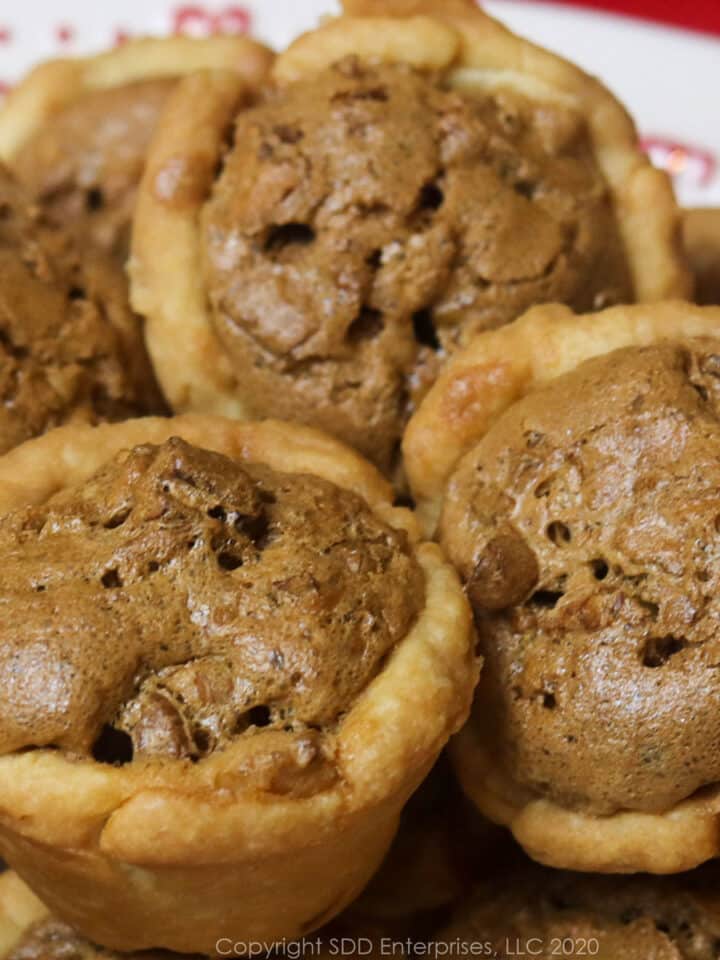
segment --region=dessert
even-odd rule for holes
[[[686,336],[701,336],[715,331],[718,310],[701,310],[678,301],[626,309],[619,307],[585,317],[576,331],[574,315],[563,307],[550,305],[531,309],[526,315],[504,329],[481,335],[451,359],[409,424],[403,440],[403,453],[408,482],[427,533],[436,529],[448,480],[465,453],[484,436],[494,419],[528,390],[571,370],[585,359],[630,345],[646,345],[667,337],[673,338],[679,330]]]
[[[84,249],[65,232],[48,226],[7,170],[0,165],[0,398],[0,453],[57,425],[69,422],[113,421],[165,409],[145,348],[141,320],[129,309],[125,279],[120,269],[101,252]]]
[[[621,879],[548,870],[519,861],[504,875],[478,883],[456,908],[449,923],[413,930],[411,941],[421,948],[463,950],[472,946],[499,960],[506,960],[525,955],[547,960],[555,956],[595,956],[605,960],[715,960],[720,937],[719,880],[717,867],[709,866],[675,879],[640,876]],[[13,872],[0,878],[0,959],[5,960],[57,960],[69,957],[91,960],[116,960],[123,955],[89,943],[70,927],[52,916]],[[364,956],[384,956],[408,943],[406,931],[393,930],[390,926],[365,927],[351,924],[343,928],[333,925],[311,941],[314,948],[319,939],[323,957],[338,956],[343,939],[345,951],[362,949]],[[160,951],[146,951],[129,957],[157,960],[168,955]],[[223,939],[220,950],[229,949]]]
[[[504,330],[477,338],[454,372],[476,390],[466,395],[466,446],[449,470],[438,537],[465,584],[474,611],[485,667],[470,721],[451,748],[462,786],[483,814],[508,827],[532,857],[553,866],[612,872],[677,872],[717,855],[720,769],[716,764],[715,658],[718,642],[715,624],[718,463],[720,435],[716,364],[720,351],[720,310],[673,303],[619,308],[580,318],[561,306],[537,308]],[[455,388],[446,382],[446,405]]]
[[[9,98],[0,113],[0,158],[10,165],[41,206],[49,222],[66,228],[72,223],[101,248],[126,262],[135,199],[148,145],[171,90],[179,77],[203,69],[232,70],[249,91],[259,86],[273,58],[269,50],[246,37],[220,36],[200,39],[180,37],[130,40],[117,49],[93,57],[47,61],[31,72]]]
[[[690,264],[695,276],[696,302],[709,305],[720,305],[720,208],[698,208],[685,211],[683,223],[683,237]]]
[[[678,211],[668,178],[641,151],[632,119],[605,86],[564,60],[513,35],[470,0],[343,0],[343,10],[275,55],[248,37],[135,39],[99,56],[43,63],[16,88],[0,117],[0,960],[199,960],[216,955],[319,956],[596,956],[616,960],[707,960],[719,951],[720,765],[720,233],[717,210]],[[243,11],[176,11],[217,30]]]
[[[272,86],[261,103],[237,113],[237,80],[229,74],[188,78],[175,89],[153,143],[140,191],[130,269],[135,307],[148,318],[148,345],[174,410],[209,410],[240,418],[257,415],[289,417],[321,427],[353,445],[389,474],[398,466],[398,445],[408,418],[451,355],[479,331],[504,325],[536,302],[563,301],[584,312],[614,303],[682,295],[690,288],[676,238],[677,216],[668,181],[638,150],[633,124],[607,90],[569,64],[510,34],[468,0],[443,5],[429,1],[412,4],[390,3],[383,17],[371,3],[348,3],[346,13],[295,41],[274,63]],[[169,276],[182,281],[169,290]]]
[[[242,941],[300,937],[323,925],[361,892],[393,839],[401,809],[466,715],[477,676],[468,609],[456,576],[434,545],[420,545],[411,513],[392,506],[392,491],[371,466],[339,443],[306,428],[274,422],[240,423],[210,417],[134,420],[113,426],[60,428],[0,458],[0,538],[4,560],[0,652],[0,852],[55,913],[92,941],[120,951],[161,947],[209,954],[220,936]]]
[[[694,874],[679,878],[632,877],[622,879],[557,872],[524,864],[498,884],[483,883],[458,910],[453,922],[433,939],[440,945],[454,944],[456,949],[473,944],[487,945],[485,955],[504,960],[525,955],[547,960],[557,956],[595,956],[603,960],[714,960],[720,938],[720,878],[716,867],[702,869]]]

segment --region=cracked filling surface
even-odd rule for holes
[[[143,171],[147,149],[161,112],[175,81],[171,78],[153,78],[113,87],[85,92],[52,114],[23,146],[14,159],[13,168],[40,204],[51,223],[60,227],[76,226],[96,244],[124,262],[128,255],[131,224],[137,190]]]
[[[75,420],[94,423],[117,420],[150,412],[161,412],[164,408],[145,349],[140,319],[132,313],[127,301],[126,283],[122,270],[98,251],[84,251],[65,233],[47,226],[24,192],[4,168],[0,167],[0,454],[53,427]]]
[[[450,483],[441,524],[441,540],[464,580],[477,620],[485,662],[472,722],[498,765],[529,793],[573,809],[605,816],[620,810],[663,811],[720,779],[720,635],[720,340],[699,339],[622,349],[590,361],[524,397],[505,412],[459,466]]]
[[[363,65],[352,57],[317,75],[270,94],[266,102],[238,116],[233,142],[203,213],[204,270],[215,329],[255,415],[291,416],[339,435],[388,470],[407,419],[436,376],[443,359],[480,330],[501,326],[538,302],[561,301],[582,312],[634,298],[607,184],[599,171],[584,119],[563,105],[535,102],[508,91],[476,96],[444,88],[440,79],[401,65]]]
[[[3,584],[0,600],[0,753],[47,746],[110,763],[152,757],[201,759],[244,736],[248,742],[244,758],[248,776],[268,790],[288,792],[306,775],[315,783],[334,729],[415,622],[424,602],[424,578],[405,537],[376,517],[361,498],[315,476],[282,474],[262,465],[238,463],[175,438],[159,446],[140,446],[118,455],[82,486],[62,491],[40,505],[19,510],[0,520]]]
[[[524,874],[504,879],[491,890],[484,884],[468,905],[459,911],[455,921],[436,939],[441,943],[490,943],[496,960],[511,960],[521,948],[528,949],[541,960],[550,960],[568,950],[574,955],[592,955],[609,960],[716,960],[720,947],[720,920],[717,909],[718,870],[704,868],[688,878],[618,877],[585,876],[530,867]]]

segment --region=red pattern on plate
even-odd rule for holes
[[[582,6],[613,13],[631,16],[699,31],[720,35],[720,0],[689,0],[683,3],[676,0],[554,0],[557,2],[573,6]]]
[[[642,147],[649,155],[655,165],[665,170],[675,178],[686,178],[698,186],[708,186],[713,180],[718,168],[718,159],[709,151],[701,147],[679,142],[673,138],[647,136],[642,139]]]
[[[233,34],[246,34],[251,28],[252,16],[250,10],[244,6],[232,5],[219,10],[214,10],[205,6],[196,4],[177,7],[173,13],[173,31],[178,34],[185,34],[193,36],[207,36],[220,33]]]
[[[72,43],[75,38],[75,30],[73,26],[67,23],[61,23],[56,26],[55,31],[55,36],[58,43],[64,46]]]
[[[633,16],[720,35],[720,0],[696,0],[683,4],[673,0],[554,0],[555,3]],[[678,181],[683,181],[701,189],[709,187],[720,174],[720,158],[701,146],[681,142],[672,136],[646,136],[642,145],[657,166],[666,170]],[[196,2],[170,7],[169,24],[174,33],[196,36],[207,36],[220,33],[246,34],[252,27],[252,12],[249,6],[231,3],[221,8]],[[63,49],[71,46],[76,38],[76,25],[66,22],[59,22],[52,28],[56,44]],[[18,39],[8,21],[0,24],[0,46],[15,45]],[[123,44],[133,35],[130,31],[119,25],[110,31],[108,40],[117,46]],[[0,102],[12,88],[12,81],[8,78],[0,80]]]

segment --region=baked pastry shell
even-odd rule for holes
[[[681,301],[616,307],[595,314],[579,316],[563,305],[536,306],[517,321],[499,330],[482,334],[453,359],[425,401],[413,426],[416,456],[408,472],[422,503],[426,524],[434,526],[442,506],[446,523],[461,511],[460,495],[449,479],[465,453],[469,453],[503,412],[535,387],[572,370],[586,360],[620,348],[694,337],[720,337],[720,308],[699,307]],[[462,788],[482,813],[495,822],[508,827],[532,858],[551,866],[586,871],[672,873],[690,869],[720,853],[720,786],[708,787],[663,813],[619,812],[604,817],[571,810],[524,790],[502,769],[481,731],[487,720],[478,709],[449,747]],[[433,483],[418,489],[419,466],[435,470]]]
[[[720,207],[714,208],[698,208],[685,210],[683,216],[683,238],[690,265],[695,277],[696,298],[700,303],[713,304],[720,304]]]
[[[403,804],[423,779],[450,735],[465,722],[477,678],[470,613],[457,577],[434,544],[420,544],[413,515],[393,507],[391,487],[361,457],[318,431],[278,422],[244,423],[190,414],[166,420],[150,418],[97,427],[65,426],[18,447],[0,460],[0,513],[42,501],[58,490],[83,481],[116,452],[141,443],[161,443],[172,435],[243,461],[261,462],[281,471],[314,474],[361,495],[376,514],[394,527],[406,530],[425,575],[427,603],[410,631],[395,649],[383,669],[351,706],[334,735],[338,783],[308,798],[250,793],[237,770],[244,751],[242,740],[196,764],[141,759],[119,768],[67,757],[61,752],[42,749],[0,756],[0,851],[51,910],[91,940],[121,951],[160,946],[180,952],[212,953],[219,938],[266,940],[298,937],[322,925],[359,894],[389,848]]]
[[[6,871],[0,875],[0,959],[8,956],[16,944],[33,924],[47,917],[48,910],[14,872]]]
[[[111,88],[138,81],[166,77],[179,77],[201,69],[216,68],[235,72],[246,83],[257,86],[263,81],[271,66],[274,55],[267,47],[245,36],[218,35],[206,38],[195,38],[182,36],[131,39],[115,49],[90,57],[49,60],[34,68],[7,98],[0,113],[0,159],[11,165],[15,155],[33,135],[54,114],[89,92]]]
[[[570,106],[586,117],[599,166],[608,183],[616,211],[637,301],[689,296],[691,283],[679,240],[679,215],[667,176],[654,168],[638,146],[635,126],[623,107],[600,83],[566,61],[518,37],[479,9],[473,0],[394,0],[380,4],[371,0],[345,0],[345,14],[300,37],[274,62],[273,77],[281,85],[323,68],[350,54],[385,62],[400,62],[447,77],[450,84],[466,91],[487,91],[506,86],[526,95]],[[130,265],[132,305],[147,318],[147,341],[161,384],[175,412],[198,410],[241,418],[250,416],[250,404],[214,331],[202,278],[200,212],[208,196],[229,127],[244,98],[243,79],[222,72],[188,77],[176,90],[155,136],[138,199]]]
[[[495,822],[509,828],[516,840],[535,861],[557,868],[600,873],[631,873],[670,874],[690,870],[720,855],[720,785],[705,789],[662,813],[650,813],[623,811],[607,816],[597,816],[567,809],[525,791],[503,771],[478,733],[472,718],[451,743],[449,750],[458,778],[465,793],[483,814]]]

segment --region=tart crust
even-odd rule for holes
[[[638,147],[635,127],[625,110],[602,85],[571,64],[512,34],[469,0],[395,0],[381,4],[372,0],[346,0],[344,15],[297,39],[274,63],[273,78],[281,85],[323,68],[350,54],[391,63],[401,62],[446,76],[450,84],[466,91],[509,88],[523,94],[574,107],[586,117],[599,166],[611,189],[637,301],[688,296],[692,286],[679,243],[679,218],[668,177],[651,165]],[[147,319],[148,344],[164,390],[175,412],[197,409],[240,418],[248,417],[248,406],[228,358],[213,330],[201,272],[200,212],[211,190],[229,124],[243,96],[243,80],[224,72],[187,77],[174,92],[152,146],[138,200],[130,268],[133,304]],[[167,277],[181,280],[169,285]]]
[[[619,812],[609,816],[596,816],[570,810],[556,803],[530,795],[500,769],[478,735],[471,719],[450,744],[450,754],[463,790],[485,816],[510,830],[516,840],[534,860],[552,867],[600,873],[632,873],[671,874],[690,870],[719,855],[720,786],[703,790],[663,813]]]
[[[0,875],[0,958],[6,957],[28,929],[35,923],[49,916],[48,910],[14,872],[8,871]]]
[[[0,112],[0,158],[11,165],[15,155],[48,118],[86,93],[152,78],[183,76],[198,70],[212,68],[233,71],[246,83],[256,85],[262,82],[272,62],[273,53],[259,43],[243,36],[217,36],[206,38],[176,36],[167,38],[140,38],[131,40],[110,51],[84,58],[50,60],[37,66],[11,93]]]
[[[538,306],[503,329],[482,334],[451,363],[425,401],[406,436],[408,474],[428,526],[434,526],[442,504],[446,482],[465,453],[470,452],[504,410],[535,387],[572,370],[587,359],[627,346],[644,346],[669,339],[720,335],[720,308],[703,308],[680,302],[617,307],[595,314],[578,316],[562,305]],[[575,811],[530,793],[503,772],[480,734],[480,720],[472,715],[468,723],[450,745],[451,756],[463,789],[484,815],[507,828],[534,859],[551,866],[586,871],[672,873],[687,870],[719,854],[720,787],[707,787],[663,813],[621,812],[602,817]]]
[[[307,798],[250,793],[237,772],[242,740],[194,765],[175,761],[137,761],[120,768],[70,758],[58,751],[40,749],[0,757],[0,848],[4,856],[55,913],[89,939],[121,951],[160,946],[180,952],[212,953],[219,936],[235,940],[296,938],[320,926],[358,895],[378,866],[393,837],[402,806],[427,773],[447,739],[466,719],[477,676],[469,609],[457,577],[433,544],[421,544],[412,513],[392,506],[392,489],[362,457],[313,429],[271,421],[240,423],[213,417],[191,415],[169,419],[146,418],[115,425],[63,427],[21,446],[0,459],[0,513],[41,501],[66,486],[82,482],[118,451],[142,443],[160,443],[173,436],[242,461],[262,462],[280,471],[313,474],[360,494],[380,519],[406,532],[426,577],[426,604],[411,630],[395,649],[383,669],[348,710],[334,734],[338,783]]]

